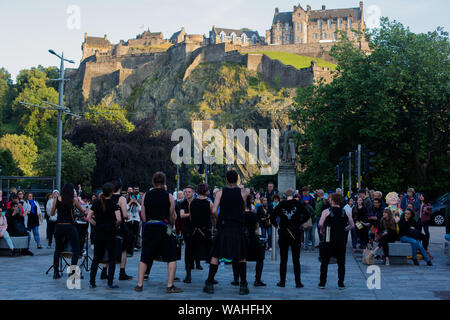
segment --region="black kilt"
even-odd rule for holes
[[[141,261],[148,264],[155,260],[166,262],[173,262],[177,260],[177,240],[175,236],[167,234],[167,227],[162,225],[156,224],[146,224],[144,227],[142,239],[142,244]]]
[[[247,258],[248,242],[249,244],[248,232],[247,228],[242,226],[232,226],[222,225],[217,231],[216,237],[214,239],[212,245],[211,253],[211,257],[222,259],[223,258],[233,260],[242,260]]]
[[[195,228],[190,237],[190,241],[192,257],[195,260],[205,261],[209,262],[211,257],[210,255],[212,242],[212,238],[211,231],[206,228]]]

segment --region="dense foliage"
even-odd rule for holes
[[[411,186],[434,195],[450,189],[449,112],[449,59],[450,51],[448,34],[441,29],[425,34],[415,34],[398,22],[383,18],[381,28],[372,33],[371,44],[372,53],[367,55],[356,48],[345,38],[333,47],[331,54],[339,62],[334,81],[328,84],[321,83],[305,89],[299,88],[296,107],[291,116],[304,133],[298,136],[300,158],[303,166],[302,179],[317,187],[337,185],[334,181],[334,167],[338,162],[339,157],[344,156],[361,144],[375,153],[375,170],[363,180],[363,185],[388,192],[393,190],[402,191]]]

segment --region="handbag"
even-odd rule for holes
[[[310,217],[305,223],[301,225],[304,230],[307,230],[312,228],[313,227],[312,220]]]
[[[363,258],[362,263],[365,265],[373,265],[374,263],[374,256],[371,250],[365,249],[363,253]]]

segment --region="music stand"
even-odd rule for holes
[[[90,271],[89,266],[89,261],[91,261],[91,265],[93,260],[89,255],[89,232],[86,232],[85,241],[85,252],[82,263],[80,264],[80,268],[83,267],[84,267],[85,271],[88,272]]]

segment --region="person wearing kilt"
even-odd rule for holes
[[[252,210],[251,205],[253,201],[252,196],[248,195],[246,202],[246,208],[244,220],[249,236],[249,243],[247,251],[247,261],[256,261],[255,277],[254,286],[259,287],[266,286],[266,284],[261,281],[261,278],[264,264],[266,239],[259,234],[259,219],[256,213]],[[234,280],[231,284],[235,286],[239,285],[239,276],[238,263],[233,262],[233,272]]]
[[[173,285],[176,270],[177,250],[177,240],[173,230],[176,218],[174,197],[165,190],[166,176],[163,172],[158,172],[153,175],[152,183],[154,187],[142,197],[141,217],[144,224],[142,238],[142,249],[140,262],[138,272],[138,283],[134,290],[142,293],[143,287],[144,274],[148,266],[152,264],[154,260],[160,259],[168,264],[168,281],[166,293],[176,293],[183,292],[183,290]]]
[[[213,217],[212,214],[213,204],[207,197],[209,189],[208,184],[200,183],[197,188],[198,197],[190,202],[189,209],[190,217],[189,215],[190,237],[190,248],[189,252],[190,256],[185,255],[186,262],[186,266],[191,266],[186,268],[186,276],[185,283],[191,283],[191,272],[192,266],[195,260],[209,261],[210,257],[211,242],[212,236]]]
[[[248,233],[244,223],[244,214],[245,202],[249,192],[242,189],[237,186],[238,178],[238,174],[234,169],[226,173],[227,186],[217,193],[213,208],[213,215],[217,216],[218,209],[220,205],[220,213],[217,219],[217,233],[212,245],[209,273],[203,291],[210,294],[214,294],[214,278],[218,268],[219,258],[231,259],[237,262],[240,278],[240,287],[239,294],[244,295],[249,294],[248,284],[246,280],[246,264],[248,240]]]

